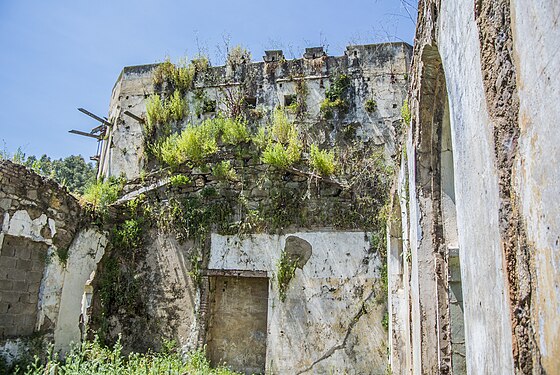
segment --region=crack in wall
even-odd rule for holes
[[[327,359],[333,355],[337,351],[345,348],[350,335],[353,329],[358,322],[362,316],[368,313],[366,306],[367,302],[375,295],[375,290],[372,290],[366,298],[362,303],[360,308],[356,314],[353,317],[346,331],[346,333],[342,343],[336,345],[332,347],[326,352],[320,358],[316,360],[309,366],[303,370],[298,372],[297,375],[303,374],[307,372],[312,370],[317,364]]]

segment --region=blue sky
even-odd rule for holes
[[[70,129],[88,130],[98,125],[95,121],[78,112],[76,107],[83,107],[99,115],[106,116],[113,84],[124,66],[158,62],[169,56],[173,60],[183,56],[194,56],[200,50],[208,54],[214,66],[222,63],[224,45],[242,45],[250,50],[254,60],[260,60],[265,49],[283,49],[288,58],[299,57],[306,46],[326,45],[330,55],[341,55],[346,45],[401,40],[413,44],[414,23],[405,16],[399,0],[285,0],[281,1],[253,0],[206,1],[138,0],[133,1],[115,0],[86,1],[82,0],[0,0],[0,98],[2,105],[0,112],[0,149],[13,153],[19,146],[28,154],[41,155],[45,153],[56,158],[77,154],[88,157],[96,152],[96,140],[69,134]]]

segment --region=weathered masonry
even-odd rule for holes
[[[25,286],[30,292],[17,300],[22,303],[21,330],[2,338],[3,352],[17,356],[29,346],[24,337],[39,332],[61,350],[97,332],[105,343],[113,343],[120,334],[125,351],[158,350],[165,339],[174,339],[185,351],[206,346],[209,359],[215,364],[226,363],[234,369],[247,373],[325,373],[336,372],[384,374],[387,368],[386,294],[383,216],[401,124],[401,109],[406,92],[411,47],[402,42],[348,47],[344,56],[330,57],[320,48],[309,48],[301,59],[286,60],[281,51],[267,51],[263,62],[250,62],[247,52],[232,53],[224,67],[209,67],[199,59],[183,71],[168,63],[125,68],[114,87],[101,153],[99,175],[120,191],[118,200],[101,212],[79,207],[75,199],[50,181],[37,181],[38,190],[51,187],[60,195],[61,207],[46,193],[37,195],[39,211],[32,211],[27,189],[11,190],[23,178],[39,179],[34,173],[9,163],[2,172],[3,190],[12,201],[5,203],[2,256],[26,271]],[[170,163],[162,147],[174,147],[177,140],[202,142],[199,157]],[[152,121],[148,109],[156,99],[168,105],[182,104],[171,119]],[[30,218],[25,231],[15,235],[9,223],[28,214]],[[333,168],[323,173],[312,160],[317,153],[330,162]],[[184,72],[182,91],[166,74]],[[9,271],[4,287],[14,288]],[[50,311],[43,321],[41,311]],[[65,243],[56,241],[64,233]]]
[[[0,348],[5,359],[9,361],[22,355],[32,343],[55,342],[57,349],[65,349],[72,341],[77,342],[81,339],[80,318],[82,311],[82,298],[86,282],[96,267],[107,241],[99,231],[86,227],[87,220],[77,200],[55,182],[43,178],[21,166],[7,161],[0,161],[0,216],[2,220],[0,235]]]
[[[419,2],[419,17],[411,71],[410,124],[402,145],[400,174],[393,199],[393,210],[388,239],[388,256],[391,366],[394,374],[557,374],[560,368],[559,324],[560,300],[560,253],[559,249],[560,217],[558,178],[559,138],[554,121],[559,115],[558,109],[560,61],[556,56],[558,48],[560,5],[553,1],[482,1],[468,2],[425,0]]]

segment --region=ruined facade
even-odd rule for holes
[[[38,346],[48,342],[56,342],[56,349],[66,349],[71,341],[78,342],[82,337],[80,330],[80,317],[82,313],[84,288],[102,255],[107,241],[102,233],[87,226],[88,218],[75,198],[55,182],[41,177],[22,166],[6,161],[0,161],[0,213],[2,217],[2,229],[0,233],[0,302],[1,310],[0,347],[5,360],[10,361],[26,354],[29,347]]]
[[[409,129],[402,143],[401,167],[393,199],[393,211],[388,240],[388,255],[391,365],[394,373],[405,374],[465,373],[538,374],[556,374],[560,366],[557,339],[560,332],[557,320],[560,305],[558,283],[560,279],[558,246],[559,218],[557,173],[558,147],[553,122],[558,109],[554,102],[559,93],[558,81],[552,78],[560,69],[556,53],[560,7],[556,2],[490,1],[463,2],[420,0],[411,80]]]
[[[280,110],[296,131],[302,159],[285,169],[266,164],[256,142],[246,139],[236,146],[221,141],[219,151],[200,161],[168,167],[149,149],[164,135],[147,131],[146,105],[155,92],[165,97],[168,83],[154,84],[159,64],[125,68],[114,87],[102,150],[99,159],[99,175],[109,181],[121,177],[119,199],[102,212],[79,208],[74,198],[57,187],[78,211],[59,219],[73,224],[67,239],[65,256],[37,266],[36,279],[28,281],[39,291],[49,284],[58,293],[49,295],[58,312],[51,314],[52,329],[36,325],[12,338],[45,331],[63,352],[72,343],[97,333],[103,342],[112,343],[120,336],[125,351],[160,350],[165,340],[174,339],[184,351],[204,347],[213,364],[225,363],[244,373],[328,373],[334,371],[383,374],[387,368],[386,296],[384,270],[384,222],[381,218],[391,179],[391,157],[395,155],[401,124],[401,107],[406,94],[411,48],[403,42],[349,47],[343,57],[330,57],[320,48],[309,48],[302,59],[286,60],[280,51],[268,51],[262,63],[244,59],[196,72],[192,85],[183,94],[188,104],[188,113],[170,126],[173,135],[224,116],[243,116],[251,133],[268,126]],[[338,169],[331,175],[322,175],[309,167],[310,145],[337,151]],[[26,255],[22,244],[6,239],[1,251]],[[321,109],[327,95],[335,95],[334,108]],[[6,175],[14,168],[36,179],[34,173],[10,164]],[[216,174],[217,167],[228,165],[227,176]],[[54,203],[46,201],[47,219]],[[26,197],[24,189],[17,196]]]

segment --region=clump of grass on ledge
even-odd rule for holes
[[[205,120],[201,125],[189,125],[179,134],[173,134],[165,139],[158,142],[153,146],[152,151],[157,158],[173,168],[188,162],[198,165],[202,163],[205,159],[214,154],[218,151],[220,142],[230,145],[235,145],[249,140],[250,136],[246,121],[241,119],[237,119],[218,117],[217,118]]]
[[[182,356],[175,347],[173,342],[164,344],[164,349],[160,353],[149,352],[145,354],[133,353],[127,356],[122,355],[122,345],[118,341],[113,348],[103,347],[97,338],[93,341],[88,341],[72,349],[63,362],[57,356],[51,354],[44,364],[37,357],[34,363],[23,369],[15,368],[12,373],[17,374],[37,375],[50,374],[79,375],[124,374],[138,375],[161,374],[197,374],[220,375],[233,375],[238,374],[222,366],[213,369],[206,358],[203,350],[195,351]]]
[[[145,131],[148,138],[154,137],[157,128],[160,127],[167,128],[163,131],[166,136],[170,131],[170,122],[179,122],[188,114],[188,104],[184,97],[179,90],[175,90],[173,94],[166,99],[162,99],[159,94],[154,94],[149,97],[146,103],[147,120],[145,126]]]
[[[212,175],[217,179],[223,181],[233,181],[237,180],[237,174],[235,170],[231,165],[231,162],[228,160],[224,160],[212,167]]]
[[[114,177],[111,177],[105,181],[101,180],[98,180],[94,183],[86,187],[85,191],[82,197],[83,201],[92,204],[95,210],[104,211],[108,206],[116,201],[121,193],[124,182]]]
[[[282,169],[290,166],[297,162],[301,159],[301,152],[302,146],[296,126],[289,121],[282,109],[278,108],[274,111],[272,125],[267,129],[260,129],[253,141],[259,146],[264,149],[261,160],[265,163]]]
[[[310,164],[314,171],[321,175],[325,176],[329,176],[334,174],[336,167],[334,151],[321,150],[313,143],[310,150]]]

